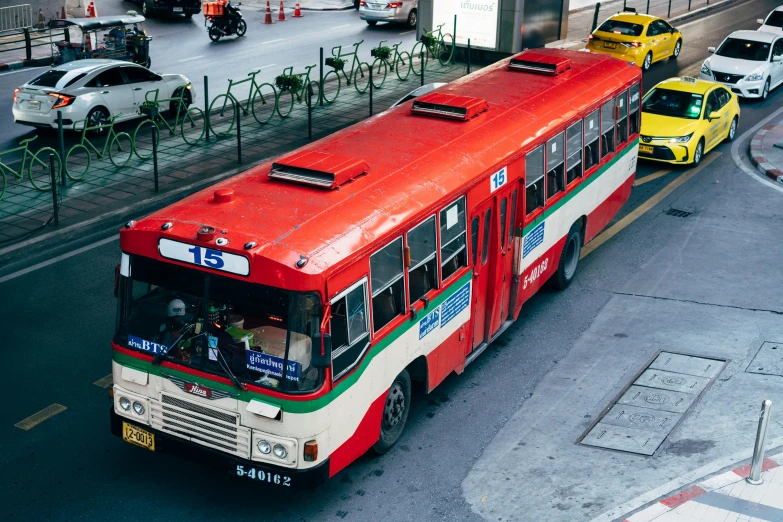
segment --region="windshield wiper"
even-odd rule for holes
[[[244,391],[245,387],[232,372],[220,349],[218,344],[215,348],[216,352],[218,356],[218,362],[236,387]],[[212,348],[208,348],[208,350]]]
[[[168,352],[178,345],[178,344],[183,338],[191,329],[195,327],[195,323],[187,326],[180,336],[168,347],[157,354],[152,360],[152,364],[156,365],[160,364],[161,360],[168,354]],[[189,339],[193,339],[203,334],[199,334]]]

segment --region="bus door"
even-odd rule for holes
[[[493,222],[490,243],[488,267],[491,267],[489,278],[489,286],[486,304],[487,316],[485,320],[486,340],[491,339],[499,330],[509,315],[509,300],[513,276],[512,272],[513,258],[513,224],[515,219],[510,217],[516,213],[518,191],[516,183],[511,183],[495,192],[493,204]]]
[[[470,224],[473,270],[473,284],[471,317],[473,318],[472,343],[468,343],[468,353],[479,346],[485,341],[485,325],[487,294],[490,271],[489,258],[491,231],[494,201],[490,200],[476,207],[473,211]]]

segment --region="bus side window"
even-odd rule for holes
[[[628,140],[628,122],[627,118],[628,114],[627,95],[627,91],[620,94],[617,98],[618,124],[617,125],[617,140],[618,146]]]
[[[615,100],[611,99],[602,106],[601,128],[602,136],[602,159],[607,156],[615,150]]]
[[[467,230],[465,202],[465,195],[456,201],[440,211],[440,250],[442,277],[444,281],[456,272],[459,268],[467,265],[467,253],[466,236]]]
[[[479,225],[480,218],[477,216],[472,219],[471,225],[471,238],[472,266],[476,267],[477,259],[477,255],[479,232]]]
[[[564,172],[564,135],[562,132],[547,142],[547,179],[546,198],[548,200],[565,189]]]
[[[344,291],[331,301],[332,315],[330,325],[333,349],[332,356],[332,361],[334,380],[336,380],[357,364],[361,358],[368,345],[369,335],[368,319],[366,311],[367,299],[367,282],[364,278]]]
[[[544,206],[544,188],[543,184],[544,172],[544,147],[541,145],[526,155],[526,176],[529,181],[526,186],[526,214],[528,216],[538,209]]]
[[[570,126],[567,130],[567,151],[568,155],[567,162],[567,177],[566,182],[569,184],[578,178],[582,176],[582,149],[583,145],[582,132],[583,121],[580,121]]]
[[[373,329],[377,332],[398,316],[406,311],[403,260],[403,240],[401,235],[370,257],[370,272],[372,295]]]
[[[506,240],[507,216],[507,211],[508,203],[507,198],[502,198],[500,205],[499,218],[500,216],[500,236],[501,250],[505,250]]]
[[[407,234],[407,243],[410,253],[410,265],[408,269],[410,302],[412,304],[432,289],[437,287],[436,220],[434,215],[412,229]]]
[[[638,133],[640,127],[639,123],[640,91],[640,84],[634,84],[629,91],[630,97],[629,106],[630,118],[629,116],[630,136]]]
[[[515,189],[512,194],[511,199],[511,208],[509,220],[509,228],[508,241],[510,245],[512,241],[514,236],[515,231],[516,219],[517,197],[517,190]]]
[[[482,266],[486,264],[488,260],[489,248],[489,243],[491,227],[491,208],[488,208],[485,214],[484,221],[484,225],[482,247]]]
[[[585,118],[585,173],[598,164],[599,160],[599,111],[596,110]]]

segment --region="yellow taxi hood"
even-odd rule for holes
[[[641,133],[646,136],[656,136],[667,137],[684,136],[694,131],[699,125],[699,119],[692,120],[642,112]]]

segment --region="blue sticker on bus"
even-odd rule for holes
[[[440,310],[441,309],[437,308],[421,319],[420,325],[419,338],[420,340],[438,327],[440,320]]]
[[[527,256],[532,250],[543,243],[544,237],[544,231],[545,221],[539,224],[524,237],[523,244],[523,258]]]
[[[441,306],[441,329],[458,315],[463,310],[468,306],[470,299],[470,282],[468,282],[451,296],[445,300]]]
[[[157,343],[130,335],[128,337],[128,345],[135,348],[154,354],[158,354],[167,348],[166,345]]]
[[[285,359],[268,354],[246,350],[246,364],[248,369],[258,372],[277,377],[282,377],[284,360]],[[294,361],[289,361],[287,366],[286,379],[298,383],[301,371],[301,363]]]

